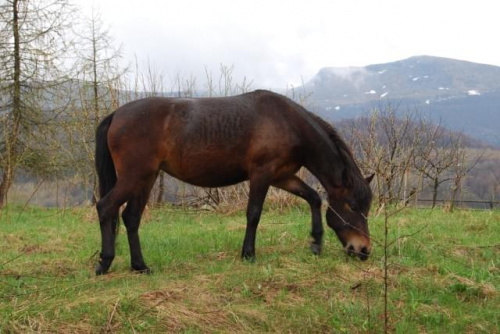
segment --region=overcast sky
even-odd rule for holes
[[[125,58],[132,62],[135,54],[141,64],[146,64],[148,60],[168,78],[172,78],[178,73],[184,76],[192,75],[203,80],[205,68],[218,75],[219,64],[234,65],[236,77],[240,80],[244,76],[254,81],[253,88],[284,88],[310,79],[323,67],[361,66],[398,60],[417,55],[434,55],[500,66],[500,0],[455,1],[449,0],[325,0],[244,0],[133,0],[74,0],[88,14],[93,5],[100,12],[115,41],[122,44]]]

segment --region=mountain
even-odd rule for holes
[[[496,145],[500,145],[500,67],[444,58],[428,56],[419,56],[399,61],[362,67],[350,67],[342,68],[330,67],[321,69],[317,75],[304,85],[301,89],[312,94],[310,98],[312,110],[328,120],[336,120],[357,117],[375,108],[389,103],[398,105],[400,111],[417,109],[421,113],[429,115],[433,120],[438,121],[450,129],[463,131],[469,135]]]

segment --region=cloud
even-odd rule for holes
[[[245,76],[254,80],[254,88],[284,87],[287,83],[299,84],[302,78],[307,81],[323,67],[361,66],[398,60],[415,55],[427,54],[500,65],[500,43],[491,43],[491,33],[500,30],[500,21],[496,18],[500,9],[500,2],[484,0],[464,3],[450,11],[449,3],[425,0],[415,3],[390,0],[381,2],[316,0],[312,2],[290,0],[286,2],[274,0],[235,1],[223,0],[206,1],[198,0],[171,1],[153,0],[142,2],[123,0],[106,0],[95,3],[101,7],[103,19],[111,24],[111,31],[117,41],[123,43],[127,58],[132,60],[136,54],[142,63],[149,59],[162,69],[166,76],[180,72],[202,78],[207,67],[216,73],[221,63],[235,66],[235,79],[240,80]],[[89,0],[77,0],[84,6],[90,6]]]

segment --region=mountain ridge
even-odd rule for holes
[[[321,69],[318,74],[300,88],[307,92],[311,92],[310,101],[313,111],[329,120],[335,120],[356,117],[373,109],[375,105],[379,106],[396,102],[403,110],[415,109],[428,114],[431,119],[442,122],[451,129],[462,131],[473,137],[500,146],[500,67],[447,58],[430,56],[415,56],[405,59],[388,63],[368,65],[361,67],[326,67]]]

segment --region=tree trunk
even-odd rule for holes
[[[12,28],[13,26],[14,60],[13,89],[12,102],[12,109],[13,121],[11,129],[6,129],[6,159],[4,167],[4,171],[0,185],[0,208],[4,207],[7,194],[12,184],[17,157],[16,156],[16,148],[18,144],[18,138],[20,126],[22,109],[21,102],[21,64],[20,45],[19,22],[19,0],[14,0],[12,4],[13,15]]]
[[[438,192],[439,183],[437,177],[435,180],[434,178],[433,193],[432,203],[432,207],[433,209],[436,205]]]
[[[12,174],[8,168],[2,175],[2,179],[0,183],[0,209],[1,209],[5,206],[8,190],[9,190],[12,183]]]
[[[6,186],[5,179],[3,176],[2,181],[0,184],[0,210],[4,207],[6,198],[6,193],[5,188],[6,190],[5,184]]]
[[[163,203],[163,198],[165,190],[164,181],[165,177],[165,173],[162,171],[160,171],[159,179],[158,190],[157,196],[155,201],[158,205],[162,203]]]
[[[461,185],[461,177],[459,176],[457,176],[454,181],[454,184],[451,197],[450,200],[450,205],[449,212],[453,212],[457,196],[460,191]]]

